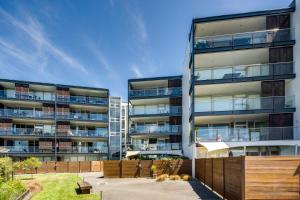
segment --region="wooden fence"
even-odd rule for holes
[[[151,171],[151,167],[153,164],[157,166],[157,175],[164,174],[169,174],[173,175],[178,174],[190,174],[191,176],[192,170],[192,164],[191,160],[175,160],[171,161],[157,160],[151,161],[153,160],[124,160],[122,161],[103,161],[103,167],[104,177],[109,178],[128,178],[145,177],[149,177],[152,175]]]
[[[196,159],[196,169],[195,174],[198,179],[220,195],[229,200],[235,200],[239,199],[244,200],[254,200],[262,199],[260,200],[273,199],[300,199],[300,157],[287,157],[277,156],[275,157],[240,157],[218,158]]]
[[[15,170],[15,174],[32,174],[40,173],[38,174],[53,173],[71,173],[90,172],[103,172],[103,161],[88,161],[68,162],[54,162],[50,161],[52,162],[43,162],[41,167],[36,170],[29,170],[31,171],[25,170]]]

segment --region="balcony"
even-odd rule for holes
[[[55,97],[54,94],[50,93],[38,92],[17,92],[14,90],[0,90],[0,98],[3,99],[10,99],[23,100],[40,101],[55,101]]]
[[[178,96],[182,94],[182,89],[180,88],[157,88],[153,89],[149,89],[135,90],[130,90],[129,93],[129,97],[132,98],[136,98],[151,97],[168,96]]]
[[[27,128],[9,128],[3,129],[5,128],[0,128],[0,135],[3,136],[37,136],[41,137],[46,136],[54,136],[55,134],[55,130],[45,130],[41,129]]]
[[[70,96],[58,95],[57,97],[57,101],[63,103],[83,104],[94,105],[108,105],[108,99],[106,98],[95,97],[85,96]]]
[[[157,108],[152,108],[138,109],[132,108],[129,110],[129,114],[130,116],[141,115],[172,115],[181,114],[182,110],[182,107],[180,106],[171,106],[167,108],[161,108],[155,107]]]
[[[209,68],[203,69],[199,69],[195,70],[195,81],[199,81],[200,84],[213,83],[219,83],[240,81],[255,80],[259,80],[272,79],[286,77],[295,77],[294,68],[294,62],[282,62],[280,63],[256,64],[247,65],[229,66]]]
[[[194,48],[196,50],[203,50],[205,51],[213,49],[237,49],[246,47],[246,48],[259,46],[264,45],[272,45],[276,43],[289,42],[295,40],[295,30],[290,28],[291,29],[276,29],[260,31],[252,32],[241,33],[222,35],[202,37],[195,37],[195,41]]]
[[[1,152],[10,153],[49,153],[53,154],[55,153],[55,149],[54,147],[51,149],[41,149],[37,146],[0,146]],[[108,148],[106,147],[89,147],[83,146],[85,147],[77,146],[73,146],[70,148],[63,149],[59,148],[57,149],[57,153],[108,153]]]
[[[249,97],[241,98],[223,97],[219,97],[216,99],[212,99],[208,100],[207,98],[196,98],[195,107],[195,112],[201,113],[201,115],[220,114],[245,114],[258,113],[281,112],[295,112],[295,96],[271,96],[269,97],[252,97],[254,98]],[[252,112],[246,112],[248,111],[254,111]]]
[[[259,128],[196,128],[196,137],[197,141],[202,142],[244,142],[257,141],[280,140],[287,140],[300,139],[299,127],[261,127]]]
[[[155,125],[147,125],[143,126],[136,126],[135,128],[131,128],[130,130],[130,134],[133,135],[147,135],[156,134],[163,135],[161,134],[168,135],[175,135],[180,134],[182,129],[181,130],[181,125],[165,125],[161,126]]]
[[[88,121],[108,121],[108,115],[106,114],[97,114],[79,113],[63,113],[57,112],[56,115],[57,119],[63,120],[71,120]]]
[[[161,143],[157,144],[133,144],[129,145],[129,147],[131,150],[138,151],[162,151],[177,150],[181,150],[181,143]]]
[[[71,129],[67,130],[62,129],[58,130],[57,131],[57,136],[68,137],[101,137],[108,137],[108,131],[107,129],[101,130],[79,130]]]
[[[54,113],[52,112],[48,112],[33,110],[15,109],[0,109],[0,117],[15,118],[29,118],[46,119],[53,119],[54,117]]]

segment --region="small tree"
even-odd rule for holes
[[[42,163],[38,158],[34,157],[31,157],[27,159],[22,162],[21,166],[26,170],[33,171],[31,170],[36,170],[41,167]],[[31,174],[32,176],[32,180],[33,178],[33,173]]]
[[[0,182],[5,182],[9,180],[12,173],[13,168],[12,167],[12,159],[8,157],[3,157],[5,158],[0,158]]]

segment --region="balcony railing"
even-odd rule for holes
[[[210,80],[233,79],[237,79],[255,77],[276,76],[285,75],[289,75],[294,74],[294,63],[292,62],[282,62],[280,63],[258,64],[245,65],[231,66],[218,67],[210,68],[195,70],[195,80],[200,81]]]
[[[252,97],[238,98],[227,98],[216,100],[208,100],[199,98],[197,99],[196,97],[195,108],[195,112],[204,112],[227,111],[232,111],[255,110],[278,110],[282,109],[295,108],[295,97],[293,96],[273,96],[269,97],[256,97],[250,98]]]
[[[26,118],[45,118],[49,119],[54,118],[54,113],[52,112],[48,112],[33,110],[14,109],[0,109],[0,117],[9,117]]]
[[[56,113],[57,119],[75,120],[93,121],[108,121],[108,115],[106,114],[96,114],[78,113],[62,113],[58,112]]]
[[[196,135],[197,141],[202,142],[241,142],[256,141],[279,140],[288,140],[299,139],[300,131],[299,127],[271,127],[249,128],[205,128],[199,127],[201,128],[196,128]]]
[[[181,143],[161,143],[159,144],[147,144],[149,145],[141,144],[132,144],[128,146],[129,148],[129,150],[142,151],[158,151],[175,150],[181,150]]]
[[[142,109],[144,110],[132,108],[129,110],[129,115],[150,115],[167,114],[180,114],[182,111],[182,107],[180,106],[172,106],[168,108],[160,108],[146,109]]]
[[[215,48],[234,47],[245,46],[260,44],[265,44],[277,42],[281,42],[290,41],[295,39],[295,30],[290,28],[291,29],[276,29],[260,31],[252,32],[240,33],[223,35],[203,37],[195,37],[195,43],[194,48],[200,50],[210,49]]]
[[[145,126],[136,126],[135,128],[131,128],[130,130],[130,134],[167,134],[180,133],[181,131],[181,125],[166,125],[162,126],[154,125],[147,125]]]
[[[0,135],[5,136],[53,136],[55,135],[55,131],[54,129],[50,130],[39,129],[29,128],[0,128]]]
[[[5,99],[11,99],[26,100],[43,101],[54,101],[55,99],[54,94],[47,94],[49,95],[42,94],[38,94],[38,92],[17,92],[13,90],[0,90],[0,98]]]
[[[164,96],[181,95],[182,93],[182,92],[181,88],[157,88],[153,89],[147,89],[135,90],[131,90],[129,91],[129,95],[131,98],[142,97],[149,97]]]
[[[10,153],[53,153],[55,152],[55,148],[54,147],[51,149],[41,149],[37,146],[0,146],[0,148],[3,152]],[[106,153],[108,152],[108,148],[106,147],[89,147],[71,146],[73,147],[62,149],[64,148],[57,148],[57,153]]]
[[[57,134],[58,136],[75,137],[108,137],[108,131],[107,129],[103,130],[77,130],[71,129],[69,130],[59,129],[57,130]]]
[[[57,101],[60,102],[68,103],[81,104],[86,104],[103,105],[108,105],[108,99],[106,98],[95,97],[85,96],[73,96],[58,95],[57,97]]]

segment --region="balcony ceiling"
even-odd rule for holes
[[[195,36],[198,37],[211,36],[229,34],[245,32],[250,32],[264,30],[266,29],[266,17],[264,16],[260,16],[258,17],[254,17],[244,18],[229,20],[224,20],[206,23],[200,23],[196,25],[196,29]]]
[[[200,85],[196,85],[195,88],[195,95],[196,97],[209,96],[214,96],[219,95],[217,96],[229,95],[248,94],[260,94],[261,92],[261,84],[260,80],[255,82],[249,82],[233,83],[229,83],[223,84],[225,83],[220,84]]]
[[[253,114],[249,115],[233,115],[207,116],[199,116],[195,117],[195,125],[206,124],[226,123],[236,122],[251,121],[268,121],[268,114]]]
[[[149,81],[144,81],[132,82],[130,83],[133,89],[146,89],[153,88],[164,87],[168,87],[168,80],[153,80]]]
[[[215,53],[197,54],[195,56],[195,67],[198,68],[218,67],[231,66],[241,65],[248,64],[259,64],[268,63],[269,59],[269,49],[267,48],[263,48],[259,49],[241,50],[233,51],[219,52]]]
[[[137,106],[140,105],[152,105],[165,104],[169,104],[169,99],[168,97],[164,98],[160,98],[152,97],[154,98],[140,99],[131,99],[130,101],[131,105]]]

